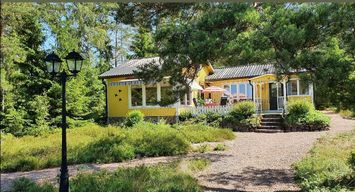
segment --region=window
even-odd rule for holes
[[[224,85],[224,89],[228,91],[229,93],[230,89],[230,86],[228,85]]]
[[[245,95],[246,94],[245,89],[245,84],[240,84],[239,87],[239,91],[240,95]]]
[[[247,97],[248,99],[252,99],[252,84],[251,86],[248,82],[247,87]]]
[[[135,85],[132,85],[131,88],[131,105],[134,106],[142,106],[142,88],[139,84],[139,86]]]
[[[148,87],[148,84],[145,88],[146,92],[146,105],[149,106],[157,105],[157,89],[156,85],[149,85]]]
[[[290,80],[287,84],[287,95],[297,95],[297,80]]]
[[[282,83],[278,83],[278,96],[281,97],[282,97],[284,93],[283,88],[283,84]]]
[[[299,81],[300,95],[309,95],[309,84],[305,81],[301,80]]]
[[[232,95],[236,95],[237,93],[237,85],[236,84],[232,84],[231,87],[231,93]]]

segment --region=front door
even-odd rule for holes
[[[269,100],[270,110],[277,110],[277,87],[276,83],[269,83]]]

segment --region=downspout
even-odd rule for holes
[[[102,83],[104,84],[105,88],[105,120],[106,122],[104,123],[109,124],[108,111],[108,97],[107,90],[108,92],[107,83],[105,79],[102,79]]]
[[[251,84],[251,80],[248,80],[248,81],[252,88],[252,100],[254,100],[254,88],[252,82]]]

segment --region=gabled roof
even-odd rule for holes
[[[143,66],[147,64],[154,63],[158,65],[162,65],[161,64],[159,61],[159,57],[150,57],[152,58],[148,58],[134,59],[130,60],[114,68],[113,68],[106,72],[98,76],[101,78],[116,77],[120,76],[124,76],[133,75],[133,71],[138,69],[139,66]]]
[[[233,67],[217,68],[214,69],[214,74],[210,75],[206,77],[206,80],[214,80],[227,79],[236,78],[253,77],[265,74],[273,74],[275,73],[275,69],[273,65],[274,64],[253,64],[251,65],[246,65]]]

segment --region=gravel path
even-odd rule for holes
[[[329,112],[324,112],[332,118],[331,127],[329,131],[317,132],[301,132],[279,133],[237,133],[237,140],[224,142],[230,148],[227,151],[210,153],[215,160],[218,155],[224,156],[216,161],[213,161],[210,167],[199,174],[197,177],[200,183],[206,187],[207,191],[299,191],[299,187],[294,183],[294,172],[291,165],[295,162],[303,158],[310,149],[315,141],[321,136],[350,130],[355,127],[355,121],[343,119],[339,115]]]
[[[309,150],[315,140],[323,135],[336,133],[351,130],[355,125],[355,120],[347,120],[343,119],[337,114],[326,112],[332,119],[331,127],[330,131],[320,132],[302,132],[280,133],[236,133],[237,139],[225,142],[228,147],[227,151],[217,152],[210,152],[202,154],[192,154],[182,157],[162,157],[138,159],[122,163],[102,164],[86,164],[69,166],[69,170],[70,176],[74,176],[80,172],[85,171],[91,172],[104,169],[107,170],[114,170],[120,167],[132,167],[142,165],[151,165],[159,163],[167,163],[179,159],[201,157],[211,159],[211,166],[202,172],[194,175],[198,179],[200,184],[206,187],[207,191],[299,191],[299,187],[293,181],[294,173],[291,167],[292,163],[302,158]],[[44,181],[49,181],[56,183],[59,168],[48,169],[26,172],[18,172],[1,174],[1,190],[7,190],[14,179],[21,177],[26,177],[34,180],[40,183]]]

